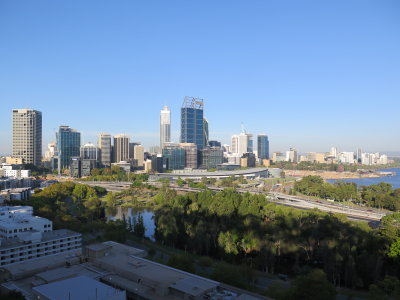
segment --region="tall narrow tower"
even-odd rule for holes
[[[115,136],[114,137],[114,160],[115,162],[128,161],[129,159],[129,146],[130,138],[128,135],[120,134]]]
[[[204,103],[203,99],[201,99],[190,97],[185,97],[181,111],[181,143],[195,143],[199,150],[205,148],[204,141],[204,115],[203,113]]]
[[[74,157],[80,156],[81,138],[81,134],[75,129],[73,129],[68,126],[59,126],[59,129],[56,135],[57,139],[57,147],[59,159],[58,162],[59,170],[70,167],[71,162],[71,158]]]
[[[170,143],[171,141],[171,113],[168,107],[169,106],[164,106],[160,113],[160,146],[161,150],[163,148],[165,143]]]
[[[105,167],[110,167],[112,159],[111,154],[111,135],[107,133],[100,133],[99,137],[98,138],[98,144],[100,155],[100,161],[102,166]]]
[[[28,109],[13,109],[12,114],[12,155],[17,158],[22,158],[26,164],[27,163],[37,165],[41,164],[42,150],[42,113],[39,111]]]

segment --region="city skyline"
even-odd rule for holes
[[[227,2],[214,3],[205,1],[199,4],[157,2],[159,10],[153,10],[150,5],[123,2],[118,7],[96,1],[96,10],[91,9],[93,2],[79,3],[80,9],[76,9],[77,2],[72,1],[56,5],[45,1],[40,5],[7,1],[0,5],[0,36],[7,42],[0,50],[0,79],[3,84],[0,90],[0,154],[11,154],[11,110],[15,108],[30,108],[43,112],[43,149],[50,142],[55,140],[55,132],[60,125],[68,125],[82,132],[82,143],[96,143],[99,132],[125,133],[148,148],[159,144],[159,111],[165,104],[171,108],[172,141],[179,142],[180,107],[185,96],[194,96],[206,100],[205,116],[209,122],[210,139],[229,144],[231,135],[240,131],[240,123],[244,123],[249,133],[268,133],[272,152],[295,147],[299,152],[316,151],[327,151],[333,146],[349,151],[361,148],[371,152],[399,151],[400,132],[391,129],[399,127],[400,38],[398,34],[400,23],[396,13],[400,5],[397,1],[387,1],[386,5],[358,0],[351,4],[344,0],[322,5],[317,0],[301,4],[268,3],[256,2],[252,5]]]

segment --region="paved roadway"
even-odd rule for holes
[[[308,199],[304,197],[294,196],[273,192],[263,192],[255,190],[237,189],[238,192],[242,193],[263,194],[267,196],[269,200],[281,205],[307,210],[311,210],[316,208],[322,211],[344,214],[351,219],[373,222],[379,222],[387,213],[375,210],[351,207],[332,202],[318,201]],[[116,192],[129,188],[131,184],[130,182],[82,182],[80,183],[96,186],[100,186],[106,189],[107,191]],[[189,192],[198,192],[202,189],[181,187],[170,185],[170,188],[180,191]],[[213,187],[207,187],[211,190],[219,191],[224,189],[223,188]],[[159,186],[161,183],[150,183]]]

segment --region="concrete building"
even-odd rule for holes
[[[85,247],[84,252],[85,257],[94,268],[108,272],[108,275],[101,277],[101,281],[109,285],[126,291],[127,297],[131,299],[156,300],[166,300],[171,299],[178,300],[183,299],[201,300],[205,299],[238,300],[243,299],[254,300],[267,298],[248,292],[227,286],[215,281],[176,269],[145,259],[141,256],[145,255],[142,250],[113,242],[105,242],[100,244],[92,245]]]
[[[152,171],[152,161],[151,159],[147,159],[144,163],[144,170],[147,174],[148,173]]]
[[[170,143],[171,141],[171,113],[168,107],[169,106],[164,106],[160,113],[160,149],[163,149],[165,143]]]
[[[59,158],[58,163],[60,171],[61,170],[70,166],[71,158],[72,157],[80,156],[81,138],[81,134],[77,130],[73,129],[68,126],[60,126],[57,135],[56,133],[57,141],[57,147]]]
[[[100,133],[98,137],[98,143],[99,153],[100,163],[102,167],[107,167],[107,168],[111,167],[112,158],[111,141],[111,135],[107,133]]]
[[[20,165],[25,163],[23,158],[21,158],[11,157],[9,156],[5,158],[5,163],[7,164],[16,165]]]
[[[254,168],[256,165],[256,157],[254,153],[245,153],[241,158],[241,167],[246,168]]]
[[[201,99],[190,97],[185,97],[181,110],[181,143],[194,143],[198,149],[202,149],[205,147],[204,142],[204,111],[203,113],[204,105],[204,101]]]
[[[126,292],[112,287],[86,276],[78,276],[38,286],[32,288],[37,299],[52,300],[81,299],[110,300],[126,300]]]
[[[4,266],[19,263],[23,261],[30,260],[45,256],[49,256],[63,252],[67,253],[81,248],[81,234],[67,230],[52,230],[52,221],[42,218],[33,216],[33,208],[29,206],[17,207],[12,207],[4,206],[0,208],[0,266]]]
[[[231,139],[231,151],[233,154],[237,154],[241,156],[245,153],[252,153],[253,151],[253,136],[252,134],[241,132],[243,133],[241,133],[237,135],[233,135]]]
[[[90,176],[91,174],[91,170],[97,167],[97,161],[95,160],[87,159],[83,159],[80,157],[71,157],[70,169],[70,173],[71,177],[79,178],[82,177]]]
[[[114,136],[114,162],[119,163],[117,162],[124,161],[129,161],[129,149],[130,137],[126,135],[122,134],[121,134]]]
[[[355,163],[355,156],[354,152],[340,152],[338,155],[339,162],[342,163],[347,164],[351,164]]]
[[[0,167],[0,177],[6,177],[25,178],[29,178],[31,175],[31,171],[29,170],[17,169],[19,168],[14,166],[16,165],[6,164],[1,164]]]
[[[9,189],[1,190],[0,193],[0,198],[1,196],[3,200],[2,203],[4,203],[4,201],[10,201],[14,200],[19,201],[26,201],[30,199],[31,191],[33,189],[29,188],[17,188],[13,189]]]
[[[140,168],[143,168],[144,160],[144,147],[141,145],[135,145],[134,148],[134,158],[137,162],[137,166]]]
[[[274,152],[272,156],[272,160],[274,163],[279,162],[285,161],[286,159],[286,155],[281,152]]]
[[[98,152],[98,148],[93,144],[89,142],[90,143],[87,143],[80,148],[80,157],[83,159],[93,160],[98,161],[98,156],[99,158]]]
[[[32,178],[18,178],[12,177],[14,178],[10,178],[0,179],[0,190],[10,189],[21,188],[33,187],[33,183]]]
[[[307,161],[315,163],[326,163],[325,158],[326,157],[325,153],[309,152],[308,152],[306,157],[307,159]]]
[[[16,158],[21,158],[25,163],[29,164],[40,165],[42,158],[42,113],[39,111],[28,109],[12,109],[12,156]]]
[[[298,162],[298,158],[297,151],[295,149],[291,148],[290,149],[290,150],[286,152],[286,161],[291,162],[297,163]]]

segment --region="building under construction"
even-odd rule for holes
[[[204,133],[204,115],[203,113],[204,103],[203,99],[196,98],[190,97],[185,97],[181,111],[181,143],[194,143],[197,147],[197,149],[202,149],[207,146],[204,144],[205,140]]]

